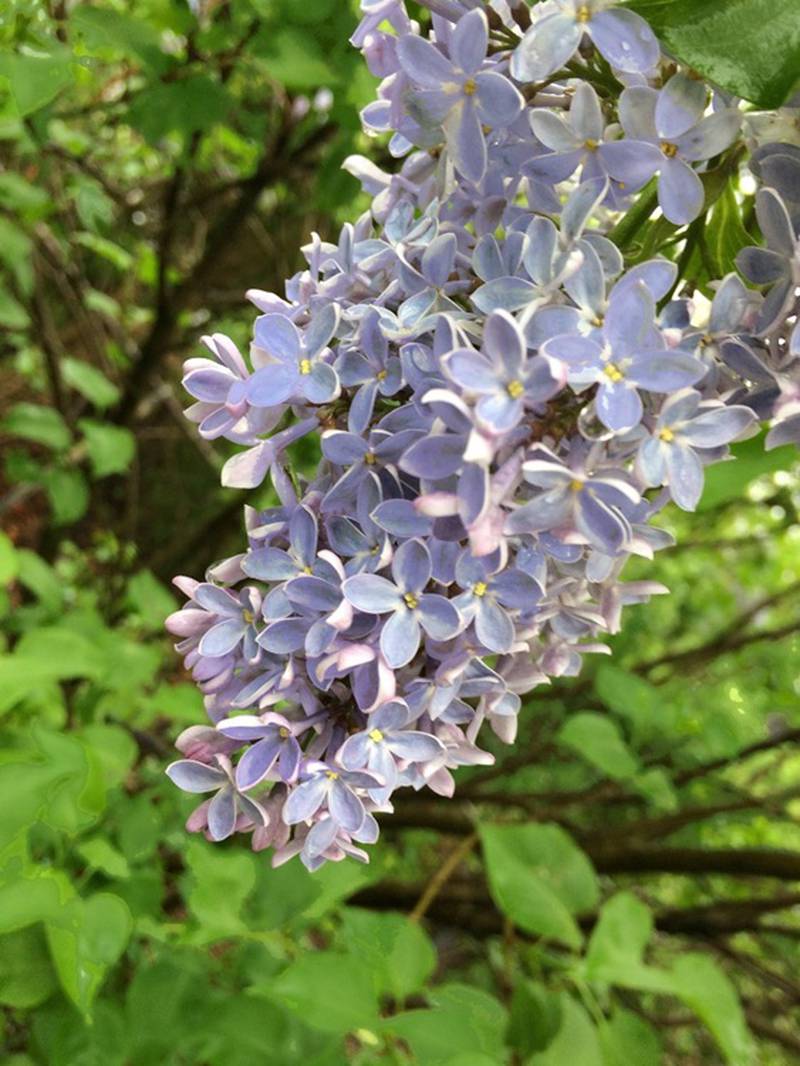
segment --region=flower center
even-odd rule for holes
[[[472,591],[475,596],[480,598],[486,594],[488,587],[486,582],[482,581],[478,581],[473,587]]]
[[[599,142],[595,139],[589,138],[584,141],[583,146],[586,149],[593,152],[596,151],[599,146]]]
[[[303,567],[303,573],[309,576],[313,574],[313,572],[312,567],[308,566],[304,566],[306,567]]]
[[[600,315],[595,315],[591,320],[591,325],[597,328],[603,327],[604,322],[604,316]]]
[[[673,442],[674,437],[674,432],[668,428],[663,428],[658,434],[659,439],[667,443]]]
[[[377,458],[374,452],[368,451],[364,456],[364,462],[370,466],[375,465]]]
[[[383,739],[383,733],[378,729],[376,728],[371,730],[368,734],[369,739],[376,743],[380,743]]]
[[[610,381],[616,383],[624,379],[624,373],[613,363],[608,363],[603,369],[603,373]]]
[[[376,378],[378,381],[382,381],[386,379],[388,372],[384,368],[377,373]]]
[[[243,619],[248,625],[253,623],[255,619],[254,618],[254,614],[248,610],[243,610]]]
[[[591,10],[588,4],[582,4],[576,11],[575,15],[577,23],[584,24],[591,20]]]
[[[516,399],[523,395],[524,391],[524,385],[519,379],[513,379],[508,383],[506,387],[508,395],[513,399]]]
[[[414,609],[418,607],[418,601],[417,597],[413,594],[409,592],[404,594],[403,598],[405,603],[410,609]]]
[[[463,91],[465,95],[470,96],[474,95],[477,90],[477,84],[474,78],[471,77],[466,79],[463,85]]]
[[[280,738],[284,740],[288,739],[290,735],[290,730],[286,727],[279,727],[279,734]]]
[[[678,146],[674,143],[667,141],[662,141],[660,145],[660,149],[666,157],[670,159],[676,157],[678,150]]]
[[[312,367],[311,361],[306,358],[302,358],[299,363],[299,370],[302,375],[307,375],[311,373]]]
[[[328,779],[332,781],[339,779],[339,773],[331,770],[326,770],[325,774]]]
[[[575,492],[581,492],[584,488],[584,482],[578,479],[573,479],[570,484],[570,488]]]

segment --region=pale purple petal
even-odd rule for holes
[[[660,46],[648,23],[633,11],[616,8],[612,10],[602,10],[592,15],[586,27],[595,45],[611,66],[625,72],[648,72],[658,63],[660,56]]]
[[[398,610],[387,620],[381,632],[380,643],[381,650],[386,661],[391,668],[398,669],[412,660],[419,647],[421,636],[419,624],[412,610],[403,607]]]
[[[230,837],[234,832],[236,821],[236,795],[233,788],[230,784],[220,790],[210,802],[207,812],[208,833],[214,841],[220,841]]]
[[[202,793],[218,789],[228,781],[226,774],[219,768],[192,760],[185,759],[171,763],[166,769],[166,773],[177,787],[186,792],[193,793]]]
[[[441,88],[443,84],[455,81],[455,73],[452,65],[433,44],[417,35],[406,34],[397,41],[397,55],[402,68],[411,80],[422,87],[436,90]]]
[[[666,218],[677,225],[683,225],[689,223],[699,215],[703,207],[704,199],[704,189],[701,180],[688,164],[679,158],[665,159],[662,163],[658,184],[659,203]]]
[[[475,619],[475,628],[476,634],[481,643],[488,649],[499,654],[507,653],[511,649],[514,638],[514,625],[507,613],[500,605],[487,599],[482,601],[478,608]]]
[[[282,817],[284,822],[289,826],[309,819],[313,817],[325,800],[328,790],[328,781],[324,774],[317,774],[307,781],[300,784],[290,791],[283,808]]]
[[[264,778],[273,766],[279,754],[281,747],[281,740],[276,734],[258,742],[247,749],[240,758],[236,768],[236,781],[238,789],[245,790],[251,788]]]
[[[510,126],[519,115],[525,100],[509,80],[496,71],[486,71],[476,75],[476,107],[481,122],[493,128]]]
[[[227,619],[211,627],[204,635],[200,642],[199,647],[200,654],[212,658],[224,656],[233,650],[239,643],[243,637],[246,626],[244,619]]]
[[[700,122],[706,107],[707,97],[707,90],[703,82],[679,72],[670,79],[659,94],[655,109],[655,123],[659,137],[668,141],[674,141]]]
[[[700,414],[684,427],[681,434],[693,446],[701,448],[711,448],[726,444],[735,439],[744,431],[754,424],[755,416],[750,408],[739,405],[712,409]]]
[[[702,464],[693,449],[674,442],[670,447],[666,457],[670,494],[677,505],[684,510],[693,511],[702,493],[704,477]]]
[[[395,583],[403,592],[415,594],[421,592],[430,579],[431,575],[431,562],[429,553],[423,541],[416,539],[405,541],[397,550],[392,563],[392,573]]]
[[[402,605],[402,600],[399,592],[394,584],[386,579],[377,575],[367,574],[357,574],[345,580],[342,586],[343,594],[348,601],[359,610],[369,613],[380,614],[395,610]]]
[[[441,641],[449,639],[456,635],[460,628],[461,622],[458,611],[453,605],[451,601],[442,596],[435,594],[426,594],[420,598],[418,611],[420,623],[428,635],[434,640]]]
[[[486,55],[488,44],[488,25],[486,17],[481,9],[476,8],[458,20],[451,36],[449,48],[451,59],[461,71],[470,75],[478,71]]]

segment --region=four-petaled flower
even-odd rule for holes
[[[431,557],[425,544],[419,539],[407,541],[398,548],[392,563],[393,582],[381,576],[372,574],[357,574],[345,580],[342,589],[345,597],[357,610],[376,615],[391,614],[381,628],[380,647],[384,658],[390,667],[396,669],[404,666],[412,660],[420,645],[422,628],[433,640],[442,641],[454,637],[462,625],[457,609],[442,595],[423,592],[432,575]]]

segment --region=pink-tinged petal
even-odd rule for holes
[[[659,175],[658,188],[659,205],[667,219],[677,225],[684,225],[694,220],[702,211],[704,200],[704,189],[701,180],[688,164],[679,158],[664,158]]]
[[[488,49],[488,25],[486,16],[481,9],[476,8],[459,19],[451,36],[449,48],[451,59],[460,70],[467,74],[473,74],[480,69]]]
[[[415,34],[407,34],[399,39],[397,45],[397,56],[403,70],[414,83],[424,88],[439,89],[445,84],[455,82],[457,78],[452,64],[432,43]]]
[[[231,339],[222,333],[216,333],[210,336],[201,336],[201,341],[216,357],[219,361],[231,371],[234,376],[242,378],[247,377],[247,368],[244,360],[237,347]]]
[[[276,735],[264,739],[248,748],[243,754],[236,768],[236,781],[238,789],[245,790],[251,788],[260,782],[267,775],[274,765],[281,751],[282,742]]]
[[[622,515],[609,507],[587,490],[579,492],[575,510],[575,519],[577,528],[593,546],[607,554],[615,555],[628,543],[631,533],[630,526]]]
[[[264,442],[231,457],[224,465],[221,474],[221,483],[223,487],[236,488],[254,488],[261,484],[275,459],[274,447],[269,440]]]
[[[204,361],[208,365],[202,368],[194,369],[184,376],[182,383],[186,391],[197,400],[210,403],[224,403],[232,386],[236,380],[230,372],[225,368],[217,366],[208,361]]]

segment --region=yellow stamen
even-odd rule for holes
[[[405,593],[403,597],[405,603],[410,609],[414,609],[418,607],[418,599],[414,594],[410,593]]]
[[[517,379],[514,379],[508,383],[506,387],[508,395],[513,399],[516,399],[523,395],[524,391],[524,386],[522,382]]]
[[[368,451],[364,456],[364,462],[370,466],[375,464],[377,460],[375,453]]]
[[[309,375],[312,369],[312,365],[310,360],[306,358],[300,360],[299,365],[299,370],[302,375]]]
[[[368,733],[368,736],[373,742],[378,743],[383,740],[383,733],[379,729],[375,728]]]
[[[584,488],[584,482],[578,479],[573,479],[570,484],[570,487],[573,491],[578,492],[582,491]]]
[[[584,24],[591,20],[591,8],[585,4],[576,10],[576,21],[579,23]]]
[[[330,780],[337,780],[339,777],[339,773],[331,770],[326,770],[326,777]]]
[[[376,378],[379,381],[384,381],[387,376],[388,372],[384,368],[377,373]]]
[[[474,95],[477,90],[477,84],[474,78],[467,78],[463,86],[463,91],[465,95],[470,96]]]
[[[248,624],[252,624],[254,621],[254,614],[248,610],[244,610],[243,615],[244,621]]]
[[[482,597],[486,594],[488,587],[486,582],[480,581],[474,585],[472,590],[474,595],[478,597]]]
[[[313,570],[310,566],[306,566],[302,569],[304,573],[309,576],[313,574]]]
[[[289,738],[290,732],[288,728],[284,727],[279,727],[279,736],[284,740]]]
[[[660,144],[661,151],[670,159],[675,157],[678,151],[678,146],[672,142],[662,141]]]
[[[599,142],[593,138],[589,138],[583,142],[583,147],[589,151],[596,151],[599,146]]]
[[[608,363],[603,369],[604,375],[611,381],[616,383],[624,379],[624,373],[613,363]]]
[[[604,322],[604,316],[600,315],[596,315],[591,321],[591,323],[594,327],[599,328],[603,326]]]
[[[668,428],[665,428],[660,431],[658,435],[661,440],[667,443],[672,442],[674,438],[674,432]]]

